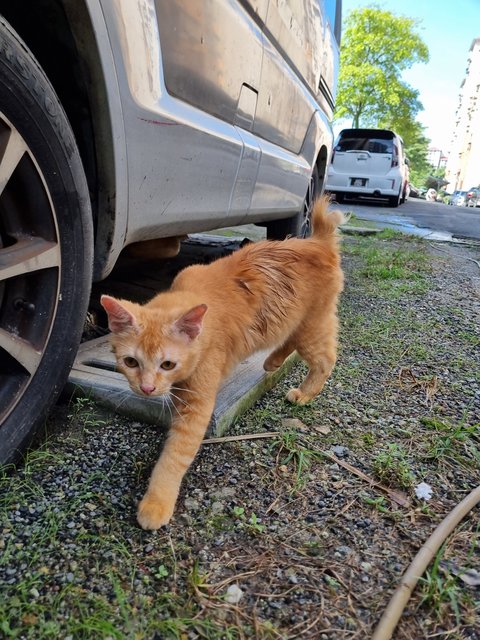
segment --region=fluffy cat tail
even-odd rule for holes
[[[316,199],[313,206],[312,215],[312,237],[320,239],[329,236],[335,235],[337,227],[347,222],[347,217],[339,210],[327,211],[330,203],[330,197],[326,195],[323,195]]]

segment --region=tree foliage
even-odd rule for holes
[[[415,116],[422,108],[417,91],[401,79],[401,73],[415,63],[428,61],[428,48],[416,31],[417,22],[413,19],[396,15],[373,4],[372,6],[351,11],[346,18],[342,41],[341,59],[335,119],[351,119],[351,127],[378,127],[395,126],[399,133],[405,135],[407,129],[415,120]]]

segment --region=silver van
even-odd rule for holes
[[[64,384],[80,340],[92,282],[107,277],[125,246],[155,238],[170,238],[221,227],[251,222],[266,225],[269,238],[307,234],[312,197],[322,191],[333,140],[330,121],[334,109],[339,50],[341,0],[59,0],[0,0],[0,462],[11,461],[30,439]]]
[[[335,144],[331,164],[328,171],[326,189],[336,194],[336,199],[340,202],[347,196],[355,197],[364,196],[376,198],[386,198],[390,207],[396,207],[408,198],[409,190],[409,169],[402,138],[392,130],[378,129],[368,129],[352,128],[341,131]]]

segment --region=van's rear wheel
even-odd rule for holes
[[[314,201],[321,193],[321,185],[318,168],[319,167],[315,166],[309,181],[302,210],[296,215],[290,218],[273,221],[266,224],[267,238],[275,240],[282,240],[289,236],[305,238],[311,236],[311,218]]]
[[[92,247],[92,224],[87,186],[80,158],[70,126],[54,91],[33,56],[10,26],[0,16],[0,464],[13,460],[33,436],[64,383],[80,340],[91,281]]]
[[[401,202],[401,190],[397,196],[390,196],[388,199],[388,206],[394,208],[399,206]]]

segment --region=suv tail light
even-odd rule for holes
[[[399,165],[398,153],[398,149],[396,145],[394,143],[393,148],[392,159],[391,163],[391,167],[395,167]]]

